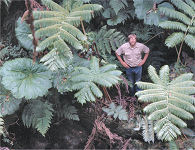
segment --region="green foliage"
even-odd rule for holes
[[[195,113],[195,108],[194,106],[195,102],[195,98],[190,95],[195,93],[195,81],[191,81],[193,74],[189,73],[184,74],[178,77],[171,81],[169,81],[169,67],[166,65],[160,69],[158,76],[154,67],[150,66],[149,65],[148,72],[151,79],[154,83],[142,82],[137,82],[138,87],[145,90],[136,93],[140,101],[147,102],[151,103],[144,108],[144,112],[149,113],[148,119],[157,121],[154,127],[155,132],[157,133],[157,137],[162,140],[169,141],[174,140],[177,136],[181,134],[180,128],[186,127],[188,125],[181,119],[185,119],[189,120],[194,118],[191,113]]]
[[[51,121],[53,114],[53,110],[52,105],[47,102],[43,102],[39,100],[34,100],[32,101],[26,105],[23,111],[22,116],[22,120],[25,126],[30,127],[36,128],[44,137],[46,133],[50,126]]]
[[[142,133],[144,141],[150,143],[151,140],[154,144],[154,136],[153,121],[152,120],[148,120],[148,119],[145,115],[142,120],[142,126],[143,130]]]
[[[187,1],[185,2],[181,0],[171,0],[171,4],[172,2],[174,6],[178,8],[178,10],[175,10],[167,8],[161,8],[158,10],[173,20],[171,21],[166,21],[159,24],[159,26],[165,29],[173,30],[174,32],[166,39],[165,44],[169,47],[174,47],[184,41],[191,49],[195,50],[195,35],[194,37],[195,29],[194,31],[195,27],[195,8],[193,7],[195,4],[193,1]]]
[[[115,51],[116,51],[118,47],[119,47],[123,44],[125,43],[125,39],[126,39],[124,35],[122,33],[118,32],[114,29],[110,29],[108,30],[107,31],[106,26],[103,26],[100,30],[99,32],[95,33],[94,33],[91,35],[97,46],[97,49],[100,55],[105,59],[106,59],[106,53],[109,54],[111,54],[112,50]]]
[[[103,15],[107,20],[107,24],[111,26],[118,25],[116,24],[123,23],[124,25],[125,20],[126,20],[132,16],[132,17],[134,16],[134,12],[131,4],[128,4],[126,0],[112,0],[111,2],[110,0],[108,4],[105,0],[104,4],[105,3],[104,9],[105,7],[104,13],[103,11]]]
[[[3,128],[4,122],[4,121],[1,115],[0,116],[0,135],[3,134],[3,130],[4,126]]]
[[[157,25],[162,21],[167,20],[167,18],[162,16],[162,13],[158,11],[158,9],[156,10],[155,11],[153,7],[154,3],[159,3],[163,1],[163,0],[134,0],[135,13],[139,20],[140,19],[144,19],[144,23],[146,24],[153,25]],[[159,10],[162,7],[171,8],[171,9],[173,8],[172,5],[166,2],[163,3],[159,5],[158,5]]]
[[[128,120],[128,115],[125,109],[122,108],[122,106],[114,106],[116,105],[112,102],[109,106],[109,108],[107,108],[103,107],[102,110],[108,114],[106,115],[112,116],[113,114],[114,119],[119,118],[119,120]]]
[[[73,83],[72,82],[70,79],[71,79],[71,74],[74,70],[74,68],[79,67],[88,67],[90,65],[90,61],[86,60],[88,59],[80,58],[79,56],[75,55],[74,56],[72,60],[67,66],[66,68],[62,70],[63,69],[56,71],[58,72],[53,72],[53,85],[56,89],[57,87],[58,92],[62,93],[72,91],[72,87],[71,89]]]
[[[69,119],[70,120],[74,120],[79,121],[79,117],[77,113],[77,109],[73,106],[66,104],[64,105],[63,106],[63,107],[57,111],[57,113],[58,117],[63,118],[63,117]]]
[[[46,94],[47,93],[49,88],[51,88],[51,80],[50,82],[51,74],[43,65],[35,63],[34,65],[31,59],[23,58],[19,58],[5,62],[2,68],[1,69],[0,74],[2,77],[2,83],[6,89],[10,90],[14,97],[19,98],[33,99],[39,97],[37,96],[42,96]]]
[[[177,145],[175,141],[170,141],[169,144],[169,149],[172,150],[179,150]]]
[[[93,57],[92,57],[89,68],[85,67],[78,67],[72,74],[71,81],[73,82],[72,89],[75,90],[80,90],[74,95],[81,104],[86,103],[86,101],[95,101],[96,99],[96,97],[101,98],[103,95],[101,91],[96,84],[106,87],[110,87],[115,84],[120,80],[119,76],[121,75],[121,71],[116,70],[116,65],[109,64],[99,67],[99,62],[97,58]]]
[[[21,45],[23,47],[28,50],[33,50],[34,48],[32,40],[33,40],[32,33],[28,24],[24,21],[22,23],[21,18],[22,17],[19,17],[16,23],[15,33],[16,37]]]
[[[91,4],[85,4],[81,1],[73,1],[67,0],[63,2],[63,7],[54,2],[50,0],[42,0],[43,4],[52,10],[50,11],[37,11],[33,13],[34,17],[35,17],[34,26],[39,29],[35,33],[36,37],[41,41],[38,46],[36,50],[38,51],[42,51],[48,47],[51,51],[40,60],[46,65],[53,71],[55,71],[59,68],[65,68],[67,60],[72,58],[72,53],[70,49],[70,45],[76,49],[83,49],[82,42],[87,40],[87,38],[79,29],[74,27],[80,24],[81,20],[89,21],[94,11],[98,11],[102,8],[101,5]]]

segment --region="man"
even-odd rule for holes
[[[140,90],[135,84],[137,82],[141,80],[142,70],[142,66],[148,58],[149,52],[150,51],[148,47],[141,43],[136,42],[136,35],[134,34],[130,34],[128,37],[129,41],[121,46],[116,50],[116,55],[121,64],[126,68],[126,73],[128,78],[131,82],[133,86],[132,90],[131,91],[131,96],[134,96],[136,92]],[[145,54],[143,60],[142,57],[142,52],[146,53]],[[123,55],[123,59],[122,59],[120,55]],[[124,62],[123,60],[124,58]]]

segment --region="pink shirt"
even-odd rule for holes
[[[119,47],[116,51],[117,54],[120,55],[122,54],[123,56],[124,61],[131,67],[135,67],[139,65],[138,64],[142,61],[142,58],[141,57],[143,56],[141,55],[143,51],[145,53],[149,53],[149,51],[150,51],[148,47],[141,43],[136,42],[135,46],[133,47],[130,46],[129,42],[126,43]]]

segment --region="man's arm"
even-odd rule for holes
[[[130,68],[128,64],[122,60],[121,56],[116,53],[115,53],[117,58],[120,62],[122,65],[123,66],[126,68]]]
[[[140,63],[139,62],[138,66],[142,66],[144,64],[148,57],[149,53],[145,53],[144,57]]]

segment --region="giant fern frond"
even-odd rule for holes
[[[52,67],[52,70],[56,70],[56,68],[64,68],[65,64],[64,60],[69,58],[70,60],[72,57],[72,53],[69,46],[71,45],[72,46],[76,49],[83,49],[83,46],[81,45],[81,41],[85,41],[87,39],[86,37],[76,26],[80,24],[81,20],[85,20],[88,21],[92,18],[93,11],[98,11],[103,8],[102,7],[101,5],[85,4],[81,1],[72,1],[68,0],[63,4],[64,8],[59,5],[51,0],[42,0],[43,4],[47,6],[47,7],[51,9],[51,11],[35,11],[33,15],[35,19],[34,24],[36,28],[38,28],[39,29],[35,32],[36,38],[40,39],[40,42],[36,50],[38,51],[42,51],[47,48],[52,49],[50,48],[55,49],[44,58],[41,60],[44,62],[48,65],[50,65],[50,70]],[[64,65],[59,65],[60,61]],[[54,52],[56,57],[52,57],[54,54]],[[63,54],[63,56],[59,55]],[[58,59],[61,58],[61,60]]]
[[[33,101],[32,101],[28,104],[25,107],[22,114],[22,120],[25,126],[29,127],[28,128],[32,126],[32,127],[37,129],[44,137],[46,133],[50,126],[51,121],[53,114],[53,110],[52,105],[47,102],[45,102],[45,103],[39,100],[35,100]]]
[[[78,67],[77,70],[74,71],[72,75],[71,80],[73,82],[72,89],[75,90],[80,90],[74,95],[81,104],[86,103],[86,101],[95,101],[96,99],[96,97],[101,98],[103,95],[101,91],[97,85],[108,87],[110,87],[114,84],[119,83],[117,82],[121,79],[119,77],[121,73],[120,71],[116,70],[116,65],[109,64],[101,67],[99,67],[99,62],[97,58],[93,57],[91,61],[90,66],[89,68],[85,67]]]
[[[140,91],[136,93],[140,101],[146,102],[150,102],[152,104],[147,105],[144,109],[145,112],[150,114],[149,115],[148,119],[157,121],[154,127],[155,132],[156,132],[159,139],[167,141],[171,141],[177,138],[177,136],[181,134],[180,128],[186,127],[188,125],[182,120],[185,119],[189,120],[194,118],[191,113],[195,113],[195,98],[190,95],[195,93],[195,86],[194,88],[195,83],[192,79],[193,74],[190,73],[184,74],[178,77],[171,81],[169,81],[169,67],[165,65],[160,70],[160,75],[157,74],[155,68],[149,65],[148,71],[150,77],[154,83],[140,82],[135,83],[144,91]]]
[[[195,23],[194,25],[195,19],[195,8],[192,6],[195,6],[195,2],[191,1],[192,0],[187,1],[177,0],[171,0],[171,3],[176,6],[179,10],[177,11],[172,9],[166,8],[160,8],[159,11],[163,13],[167,16],[171,18],[175,19],[175,21],[168,21],[162,22],[158,25],[161,27],[165,29],[167,29],[176,30],[166,39],[165,44],[169,47],[174,47],[184,41],[191,49],[195,50],[195,35],[194,37],[195,29]]]
[[[19,58],[5,62],[2,68],[1,69],[0,74],[2,77],[2,83],[6,89],[10,90],[14,97],[19,98],[33,99],[39,96],[43,96],[47,93],[49,88],[51,88],[51,74],[47,69],[47,68],[40,64],[33,64],[33,60],[26,58]]]

